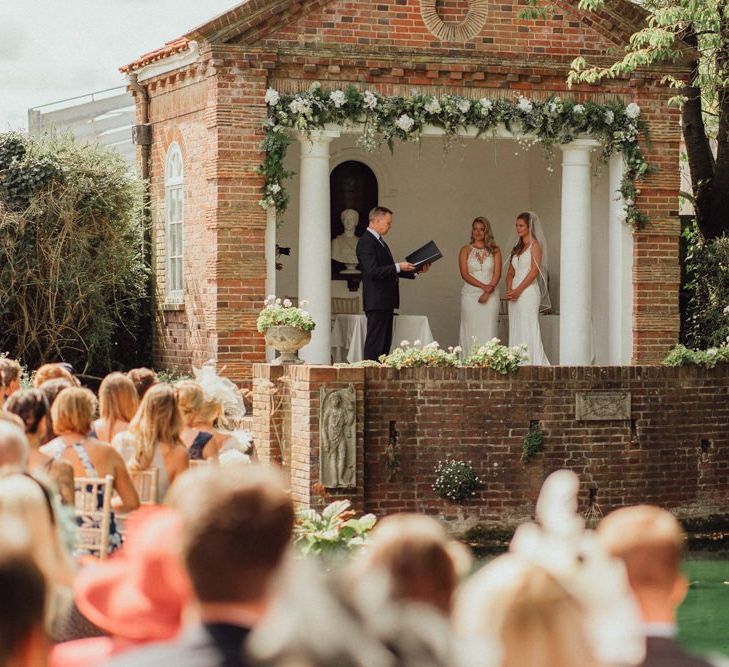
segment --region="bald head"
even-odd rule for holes
[[[29,454],[29,444],[22,428],[8,420],[0,418],[0,468],[4,466],[9,466],[26,468]]]

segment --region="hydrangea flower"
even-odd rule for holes
[[[585,108],[582,104],[578,104],[573,107],[573,113],[577,115],[581,115],[585,112]]]
[[[490,111],[493,106],[493,102],[490,99],[486,98],[482,98],[479,102],[483,110],[487,112]]]
[[[457,103],[458,110],[462,113],[468,113],[471,107],[471,102],[467,99],[460,99]]]
[[[289,105],[289,108],[292,113],[300,115],[305,115],[311,112],[311,103],[310,101],[299,96],[296,96]]]
[[[625,110],[625,113],[628,118],[633,120],[639,117],[641,110],[637,103],[631,102],[633,103],[628,104]]]
[[[427,112],[431,114],[437,114],[441,112],[442,108],[437,98],[433,97],[428,100],[429,101],[425,103],[424,107]]]
[[[372,110],[376,108],[378,103],[377,96],[370,91],[366,91],[364,94],[364,98],[363,102],[365,109]]]
[[[346,100],[346,96],[343,90],[335,90],[330,93],[329,98],[334,105],[338,109],[345,105]]]
[[[280,192],[281,191],[281,187],[279,183],[273,182],[275,183],[270,184],[269,187],[269,191],[274,194],[276,194]]]
[[[292,306],[292,302],[287,298],[288,299],[284,299],[283,303],[284,307],[288,308]]]
[[[615,116],[613,111],[609,109],[605,112],[604,118],[606,123],[606,124],[610,125],[614,122]]]
[[[272,88],[268,88],[265,94],[264,98],[267,105],[271,106],[275,106],[280,100],[280,94],[276,90]]]
[[[527,113],[531,112],[533,108],[532,102],[522,95],[518,97],[517,107],[521,112]]]
[[[396,126],[403,131],[407,133],[412,129],[415,123],[413,118],[406,114],[402,114],[396,121]]]

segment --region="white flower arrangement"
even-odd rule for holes
[[[268,88],[266,91],[264,100],[268,106],[273,106],[277,105],[280,100],[280,94],[276,90],[272,88]]]
[[[463,362],[463,366],[490,368],[501,374],[507,374],[516,371],[520,365],[528,361],[527,346],[523,345],[508,347],[502,344],[498,338],[494,338],[483,345],[475,346]]]
[[[640,106],[636,103],[632,102],[628,104],[625,110],[625,114],[628,118],[633,120],[638,118],[640,116],[641,112]]]
[[[405,133],[409,133],[412,129],[415,123],[414,119],[410,116],[406,114],[402,114],[395,122],[396,126]]]
[[[346,101],[346,96],[344,91],[340,90],[336,90],[331,92],[329,98],[332,102],[335,108],[339,109],[345,105]]]
[[[260,206],[284,211],[290,196],[282,185],[292,174],[284,170],[283,161],[292,138],[290,130],[307,133],[323,128],[334,119],[361,126],[360,145],[367,150],[376,150],[385,142],[392,150],[397,141],[418,141],[425,122],[443,129],[445,143],[460,132],[476,130],[478,137],[503,126],[515,134],[519,147],[526,148],[540,141],[550,156],[554,145],[568,144],[585,132],[600,142],[602,149],[600,159],[604,161],[617,152],[622,152],[627,166],[620,189],[625,201],[631,201],[626,210],[626,222],[640,228],[648,218],[636,206],[637,190],[636,181],[643,179],[650,169],[638,141],[639,134],[646,131],[646,123],[640,119],[641,108],[633,102],[624,107],[616,102],[605,105],[587,101],[575,104],[552,97],[542,101],[531,100],[521,94],[513,101],[482,98],[477,102],[463,96],[450,94],[437,98],[432,95],[382,96],[369,90],[363,92],[353,87],[328,91],[314,84],[307,93],[281,94],[270,88],[266,93],[269,115],[264,125],[266,134],[263,144],[265,159],[259,170],[266,178]],[[511,130],[517,120],[520,129]]]
[[[414,345],[410,346],[407,340],[403,340],[400,346],[387,355],[380,356],[380,363],[384,366],[398,369],[420,367],[459,367],[458,355],[452,351],[447,351],[440,348],[437,342],[421,346],[420,341],[416,340]]]
[[[257,319],[257,328],[260,333],[264,333],[270,328],[276,326],[287,326],[306,331],[312,331],[316,325],[311,315],[301,307],[294,307],[289,299],[276,298],[275,295],[269,295],[264,301],[264,308],[261,310]],[[303,300],[301,305],[304,306]]]

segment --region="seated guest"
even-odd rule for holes
[[[30,452],[30,447],[27,438],[22,429],[22,421],[15,415],[11,413],[4,413],[0,410],[0,470],[7,468],[26,471]]]
[[[149,389],[158,382],[157,376],[155,372],[148,368],[143,367],[132,369],[126,373],[127,376],[133,383],[137,392],[139,400],[141,400]]]
[[[4,357],[0,357],[0,408],[7,398],[20,388],[20,382],[21,366],[17,361]]]
[[[68,369],[65,364],[57,363],[43,364],[35,373],[33,377],[33,386],[38,388],[47,381],[61,378],[67,380],[73,386],[79,386],[80,384],[77,379]]]
[[[111,446],[88,436],[96,407],[96,398],[90,390],[77,387],[62,390],[53,404],[51,410],[54,430],[59,436],[41,448],[41,452],[59,460],[66,461],[72,465],[75,477],[103,478],[107,475],[112,475],[114,479],[113,486],[116,494],[112,501],[112,508],[117,512],[129,512],[139,507],[139,499],[122,457]],[[116,528],[116,521],[112,518],[110,529],[110,543],[112,550],[121,545],[121,537]],[[104,499],[99,497],[99,510]]]
[[[182,420],[174,388],[166,384],[159,384],[152,387],[145,395],[136,414],[130,423],[128,430],[118,434],[111,444],[122,456],[131,472],[158,469],[158,503],[163,499],[170,484],[188,468],[188,460],[187,451],[180,439]]]
[[[199,623],[174,643],[157,645],[127,653],[112,661],[109,665],[128,666],[184,667],[189,666],[222,667],[246,666],[252,664],[244,652],[244,644],[251,630],[264,615],[271,596],[271,588],[290,545],[294,520],[293,505],[278,476],[273,471],[253,466],[233,466],[197,470],[187,473],[171,491],[170,502],[180,511],[183,522],[183,557],[197,603]]]
[[[106,632],[108,636],[81,639],[56,645],[50,657],[50,667],[89,667],[106,663],[112,656],[147,643],[169,640],[178,635],[186,606],[191,597],[191,586],[182,562],[181,551],[181,521],[178,513],[171,508],[143,508],[129,517],[126,522],[127,532],[124,547],[112,558],[87,567],[78,575],[74,584],[74,598],[78,609],[84,617]]]
[[[676,611],[685,597],[688,587],[687,581],[680,569],[685,537],[678,520],[669,512],[654,506],[643,505],[623,508],[612,512],[600,522],[597,533],[602,543],[611,554],[623,560],[626,566],[629,582],[640,606],[647,644],[646,657],[642,667],[707,667],[710,663],[686,653],[676,641]]]
[[[74,477],[72,464],[55,459],[40,452],[40,447],[47,442],[50,431],[50,408],[45,394],[39,389],[18,390],[6,403],[7,410],[19,416],[23,421],[25,432],[30,448],[28,464],[29,471],[34,474],[38,473],[48,478],[56,485],[63,503],[67,505],[74,505]]]
[[[46,620],[48,630],[64,617],[70,607],[73,566],[71,559],[62,546],[60,532],[59,521],[55,511],[51,491],[36,479],[25,473],[13,473],[0,476],[0,521],[17,521],[23,525],[28,535],[28,546],[32,557],[44,575],[49,587],[49,593]],[[4,589],[0,596],[4,596]]]
[[[132,381],[122,373],[116,372],[106,375],[99,388],[99,418],[93,424],[91,435],[104,442],[110,443],[117,434],[126,430],[135,414],[139,404],[139,400],[136,389]]]
[[[180,408],[185,426],[181,432],[181,438],[188,451],[190,460],[202,460],[216,458],[219,450],[219,445],[213,432],[212,423],[220,410],[220,406],[216,401],[206,400],[201,386],[196,382],[188,380],[176,383],[175,388],[177,392]],[[201,424],[211,430],[202,430]]]
[[[4,667],[38,667],[46,664],[46,657],[48,646],[44,625],[46,604],[46,582],[43,573],[33,559],[30,550],[24,542],[24,529],[22,525],[5,521],[0,524],[0,599],[0,664]]]

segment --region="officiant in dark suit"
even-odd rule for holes
[[[389,353],[392,341],[393,320],[394,310],[399,307],[399,278],[414,279],[418,270],[416,266],[406,261],[396,263],[383,237],[391,230],[393,211],[381,206],[377,206],[369,212],[369,226],[359,239],[356,251],[362,278],[364,310],[367,318],[367,333],[364,348],[364,359],[377,360],[380,355]],[[420,267],[419,272],[427,272],[429,265]]]

